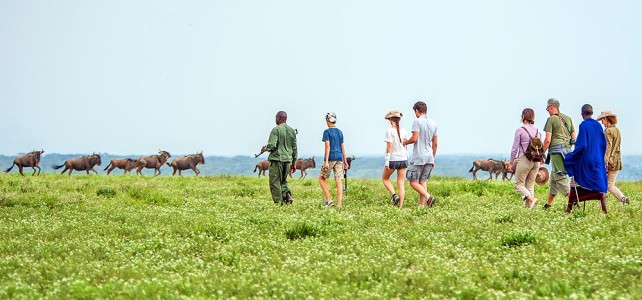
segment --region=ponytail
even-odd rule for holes
[[[399,124],[400,118],[396,117],[391,117],[390,120],[392,120],[395,124],[398,135],[399,141],[403,144],[400,134],[400,126]]]

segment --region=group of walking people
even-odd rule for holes
[[[404,114],[397,110],[390,111],[385,117],[391,124],[385,135],[386,148],[385,163],[383,173],[383,183],[391,195],[391,204],[402,208],[405,196],[404,179],[408,179],[412,188],[419,194],[419,208],[432,207],[436,201],[435,197],[428,192],[426,181],[430,178],[434,164],[438,143],[436,123],[427,117],[427,104],[419,100],[412,106],[416,117],[412,125],[412,129],[410,134],[400,126],[400,120]],[[296,133],[287,123],[287,112],[279,111],[275,118],[276,126],[271,131],[267,145],[263,147],[261,151],[270,151],[269,181],[271,193],[274,203],[281,204],[293,204],[292,194],[287,185],[287,179],[288,171],[294,168],[297,157],[297,150]],[[324,159],[318,180],[325,198],[323,206],[328,207],[334,206],[341,207],[343,198],[342,181],[344,177],[344,172],[350,168],[347,158],[342,131],[336,127],[337,117],[335,113],[330,112],[324,117],[328,128],[323,132],[322,139],[324,143]],[[335,203],[328,188],[327,180],[333,172],[337,190]],[[390,176],[397,171],[397,180],[398,194],[390,180]],[[408,162],[407,145],[413,145],[413,157]]]
[[[592,199],[601,200],[603,212],[606,213],[605,199],[607,190],[622,203],[628,204],[630,200],[615,185],[618,172],[622,169],[620,147],[621,135],[617,126],[617,116],[608,110],[603,111],[596,120],[592,118],[594,110],[589,103],[581,107],[582,122],[579,127],[579,133],[575,131],[572,120],[569,116],[560,112],[560,102],[556,99],[552,98],[547,101],[546,109],[549,115],[544,126],[545,138],[540,144],[541,148],[533,150],[543,136],[535,126],[535,111],[529,107],[522,111],[521,120],[522,125],[516,130],[508,167],[509,171],[515,171],[515,189],[520,195],[525,207],[531,209],[537,206],[538,200],[535,196],[534,187],[537,175],[542,164],[551,164],[551,170],[549,190],[543,209],[551,208],[555,198],[559,194],[569,197],[567,212],[571,210],[571,203]],[[582,199],[581,195],[587,195],[595,193],[594,198],[586,197]],[[540,151],[541,155],[534,155],[532,151]],[[543,160],[544,152],[549,152]],[[571,195],[571,187],[575,188]]]
[[[534,189],[536,178],[542,164],[551,164],[550,186],[544,209],[550,208],[557,194],[569,197],[572,187],[599,194],[606,214],[604,200],[608,189],[621,203],[629,204],[629,200],[615,185],[617,175],[622,167],[620,151],[621,136],[617,125],[617,116],[608,110],[603,111],[596,120],[592,118],[594,109],[588,103],[582,107],[581,113],[584,120],[579,127],[579,134],[575,131],[572,120],[569,116],[560,112],[560,102],[552,97],[547,102],[546,109],[549,115],[544,126],[544,137],[535,125],[535,111],[530,108],[523,109],[521,116],[521,125],[516,131],[507,170],[515,173],[515,188],[527,208],[535,208],[538,202]],[[429,193],[426,185],[434,167],[438,144],[437,124],[427,116],[427,104],[419,100],[412,107],[416,117],[409,132],[400,126],[402,112],[394,109],[383,117],[391,123],[385,134],[386,151],[382,177],[383,183],[391,197],[391,204],[400,208],[405,204],[405,179],[409,180],[411,186],[419,195],[419,208],[432,207],[437,199]],[[272,130],[267,145],[261,150],[270,152],[269,182],[273,201],[278,204],[293,204],[292,195],[287,185],[287,176],[294,167],[297,157],[296,131],[287,125],[287,114],[281,110],[275,117],[276,125]],[[330,111],[325,117],[327,128],[323,133],[322,140],[325,146],[324,159],[318,180],[324,196],[324,207],[336,206],[341,208],[343,195],[342,184],[344,173],[349,169],[342,131],[336,127],[337,115]],[[337,190],[335,204],[326,181],[333,172]],[[407,145],[413,145],[413,152],[409,161]],[[397,173],[396,189],[389,177]],[[577,201],[583,201],[577,194]]]

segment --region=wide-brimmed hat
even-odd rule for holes
[[[544,167],[540,167],[536,175],[536,176],[535,180],[538,185],[543,185],[547,183],[549,179],[549,174],[548,169],[547,169]]]
[[[598,122],[599,121],[604,118],[609,117],[616,117],[618,116],[614,114],[609,110],[605,110],[604,112],[603,110],[597,118]]]
[[[390,119],[391,117],[395,117],[400,118],[404,115],[398,110],[392,110],[387,114],[385,115],[385,119]]]

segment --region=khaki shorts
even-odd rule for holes
[[[423,165],[410,165],[406,174],[406,178],[410,181],[413,182],[418,181],[421,183],[425,182],[431,177],[431,173],[433,169],[434,165],[432,164],[427,164]]]
[[[550,177],[550,185],[549,194],[554,195],[561,194],[565,196],[569,194],[570,190],[570,180],[567,174],[561,174],[553,172]]]
[[[342,161],[329,161],[329,168],[327,169],[323,168],[323,166],[321,167],[320,176],[326,179],[329,178],[331,171],[334,170],[334,174],[335,180],[338,179],[343,179],[344,175],[344,165]]]

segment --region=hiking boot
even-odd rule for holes
[[[326,208],[334,205],[333,201],[329,200],[331,201],[325,201],[324,204],[324,208]]]
[[[547,202],[543,207],[543,210],[548,210],[551,206],[551,204],[550,206]]]
[[[427,200],[426,203],[429,208],[433,207],[434,203],[435,205],[436,199],[435,197],[431,195]]]
[[[392,196],[391,203],[394,206],[398,206],[400,199],[400,198],[397,194],[393,194]]]
[[[292,204],[293,202],[293,200],[290,192],[288,192],[285,197],[284,199],[284,203],[288,205]]]

